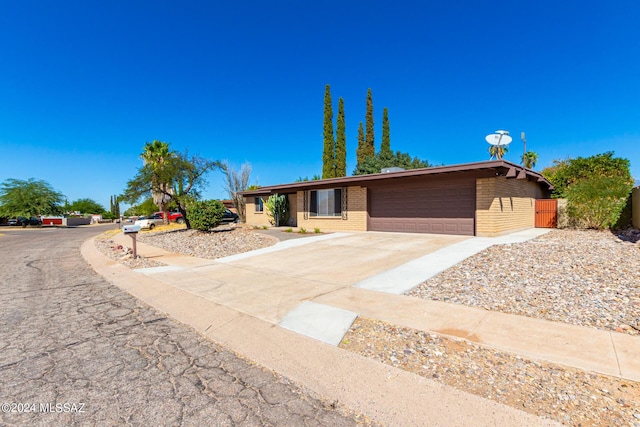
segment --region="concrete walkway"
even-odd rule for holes
[[[423,416],[432,418],[435,407],[444,416],[438,424],[450,425],[452,419],[459,419],[461,424],[490,425],[540,425],[541,421],[521,412],[446,387],[417,376],[360,357],[335,347],[358,314],[399,325],[467,339],[484,345],[538,359],[633,380],[640,381],[640,362],[633,357],[640,352],[640,338],[632,336],[399,295],[440,271],[493,244],[523,241],[539,234],[542,230],[529,230],[495,239],[385,233],[338,233],[282,242],[270,248],[214,261],[178,255],[139,243],[138,253],[165,263],[167,267],[131,271],[97,254],[92,244],[83,246],[83,252],[94,268],[108,279],[150,304],[191,325],[213,339],[227,345],[248,357],[297,381],[326,396],[338,396],[342,402],[388,425],[425,425]],[[115,238],[125,244],[131,244],[127,236],[119,235]],[[425,409],[423,399],[428,397],[435,406]],[[332,372],[328,376],[317,372]]]
[[[551,229],[538,229],[534,228],[494,238],[486,238],[478,237],[466,240],[443,248],[393,269],[388,270],[355,284],[356,287],[395,294],[403,294],[430,278],[493,245],[523,242],[547,233]]]

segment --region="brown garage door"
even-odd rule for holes
[[[467,235],[474,235],[475,201],[475,179],[469,180],[445,181],[426,183],[417,186],[413,185],[409,187],[397,183],[389,186],[368,188],[368,229],[374,231],[410,232]]]

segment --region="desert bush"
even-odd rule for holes
[[[584,223],[587,228],[604,229],[611,228],[618,220],[627,202],[632,186],[626,180],[615,177],[594,176],[575,183],[566,190],[568,202],[568,211],[569,216]]]
[[[218,200],[209,200],[207,201],[199,201],[192,204],[188,211],[188,218],[192,228],[201,231],[207,231],[218,226],[221,222],[223,217],[223,213],[225,209],[224,205]]]
[[[612,178],[617,177],[632,184],[633,182],[630,171],[630,163],[628,159],[614,157],[614,152],[607,152],[588,157],[584,157],[570,158],[562,160],[554,160],[553,165],[544,169],[542,173],[554,186],[552,197],[557,198],[568,198],[568,190],[571,186],[594,177],[605,177]]]
[[[599,229],[622,225],[626,221],[621,215],[626,205],[632,188],[633,182],[630,171],[630,163],[628,159],[614,157],[614,152],[607,152],[588,157],[562,160],[555,160],[553,166],[544,169],[542,173],[554,186],[552,197],[557,198],[567,198],[568,226],[594,228]]]

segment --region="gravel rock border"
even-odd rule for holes
[[[131,269],[145,268],[163,266],[167,264],[151,259],[145,258],[138,255],[134,260],[132,248],[118,243],[111,239],[106,237],[99,237],[95,239],[95,246],[105,255],[111,259],[119,262]]]

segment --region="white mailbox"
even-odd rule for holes
[[[141,227],[140,225],[124,225],[122,229],[124,234],[134,233],[138,233],[140,231]]]

